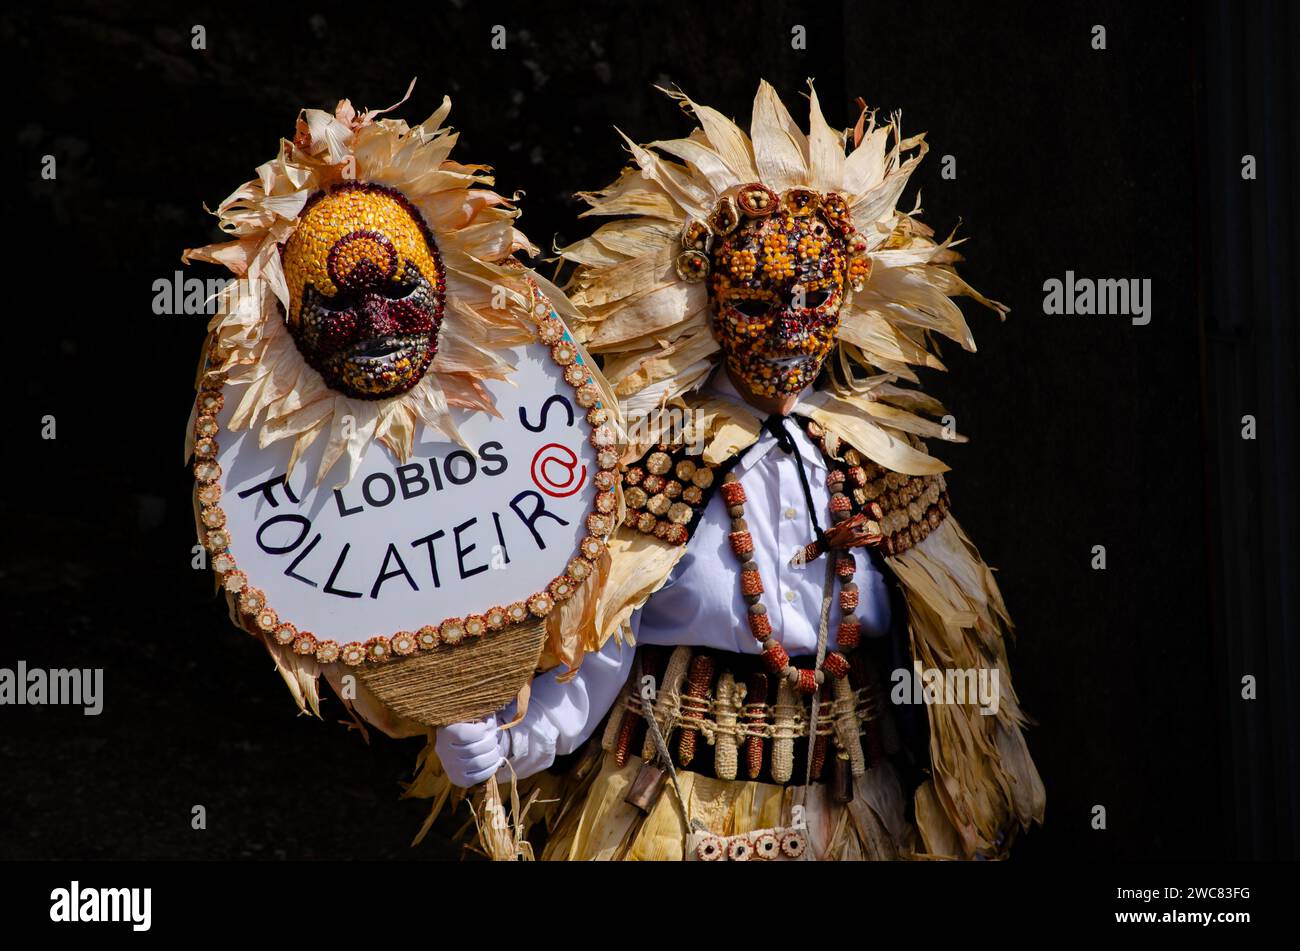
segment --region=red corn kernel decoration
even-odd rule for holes
[[[751,555],[754,549],[752,535],[747,531],[736,531],[729,534],[729,540],[733,551],[736,555],[741,557]]]
[[[747,703],[751,712],[747,718],[748,722],[755,727],[761,727],[767,719],[765,704],[767,699],[768,685],[767,675],[756,673],[749,678],[747,686]],[[763,737],[752,735],[747,738],[746,747],[746,761],[749,779],[756,779],[762,771],[763,755]]]
[[[839,605],[841,610],[845,612],[851,612],[856,610],[859,605],[859,591],[856,585],[850,583],[842,586],[839,596]]]
[[[623,712],[614,752],[616,765],[621,767],[626,764],[633,737],[639,718],[638,714],[628,709]]]
[[[824,765],[827,745],[827,737],[824,735],[818,735],[815,739],[813,750],[813,755],[811,767],[812,775],[813,779],[820,779]]]
[[[826,546],[822,540],[817,540],[806,545],[795,558],[793,564],[807,564],[815,560],[825,552]]]
[[[746,570],[741,572],[741,590],[743,595],[749,596],[762,594],[764,590],[763,584],[757,570]]]
[[[756,639],[760,641],[765,641],[772,633],[771,623],[769,617],[765,614],[751,614],[749,616],[749,623],[751,632]]]
[[[762,656],[765,668],[774,675],[779,675],[789,664],[789,656],[783,647],[778,644],[771,648],[763,651]]]
[[[800,669],[797,688],[800,692],[806,695],[810,695],[816,692],[818,686],[816,680],[816,671],[812,669]]]
[[[697,700],[705,700],[712,682],[714,670],[714,662],[712,657],[706,654],[696,654],[692,659],[688,674],[685,696]],[[694,756],[698,731],[684,727],[679,738],[679,762],[682,767],[688,767]],[[684,720],[700,720],[703,713],[693,704],[682,704],[682,715]]]
[[[852,505],[851,501],[848,496],[842,493],[835,493],[830,500],[830,510],[834,513],[851,511]]]
[[[723,483],[719,490],[727,506],[744,505],[747,500],[744,487],[737,481]]]
[[[852,555],[846,554],[841,554],[836,561],[836,572],[840,579],[846,581],[852,578],[856,570],[856,562]]]
[[[861,465],[853,465],[847,471],[847,477],[852,484],[857,487],[861,487],[865,485],[868,480],[865,471]]]
[[[823,670],[832,677],[839,678],[848,673],[849,669],[849,663],[846,657],[838,651],[830,651],[825,657],[823,663]]]
[[[850,617],[842,620],[837,628],[837,642],[841,651],[853,650],[860,644],[860,623],[857,618]]]

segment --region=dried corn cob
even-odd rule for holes
[[[714,704],[716,732],[715,771],[719,778],[729,780],[736,779],[738,764],[737,743],[737,725],[746,692],[745,686],[736,682],[729,670],[720,676],[716,687]]]
[[[826,753],[827,737],[824,735],[818,735],[814,739],[811,769],[811,775],[814,780],[819,780],[824,766]]]
[[[682,703],[682,733],[679,739],[679,762],[682,767],[688,767],[695,755],[697,735],[699,731],[698,724],[702,719],[703,711],[707,706],[708,691],[712,680],[714,669],[714,662],[712,657],[706,654],[700,654],[691,659],[685,696],[696,703]]]
[[[859,735],[856,708],[856,695],[847,677],[833,678],[835,718],[834,725],[838,747],[848,753],[852,775],[861,776],[866,772],[866,765]]]
[[[767,721],[767,706],[768,680],[765,674],[758,672],[751,675],[748,682],[747,697],[748,701],[745,711],[745,720],[748,725],[750,733],[747,740],[746,753],[748,776],[751,780],[757,778],[762,770],[764,737],[755,734],[761,731]]]
[[[671,735],[681,714],[681,691],[691,660],[691,649],[685,646],[677,646],[671,654],[653,706],[653,714],[666,743],[671,742]],[[656,751],[653,737],[648,734],[643,745],[642,756],[648,761],[653,761]]]
[[[630,693],[631,683],[624,685],[609,713],[602,736],[601,747],[606,752],[614,752],[626,708],[627,701]]]
[[[793,773],[793,754],[794,732],[800,707],[795,689],[785,677],[780,677],[778,686],[776,702],[774,706],[774,737],[771,767],[772,779],[778,783],[786,783]]]
[[[620,767],[626,764],[633,737],[640,715],[632,710],[633,704],[639,704],[638,700],[631,698],[623,714],[614,748],[615,764]]]

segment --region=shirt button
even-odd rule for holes
[[[786,518],[792,520],[796,518],[797,514],[796,509],[792,507],[786,507],[784,514]]]
[[[785,597],[788,602],[793,602],[796,598],[796,593],[792,590],[786,590]]]

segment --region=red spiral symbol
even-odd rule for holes
[[[541,447],[533,457],[530,472],[533,481],[541,491],[552,497],[563,498],[571,496],[578,492],[585,483],[587,472],[585,464],[581,464],[581,471],[575,476],[575,471],[579,466],[578,456],[569,447],[556,443],[551,443]],[[562,482],[551,479],[548,470],[552,466],[558,466],[566,472],[568,478]]]

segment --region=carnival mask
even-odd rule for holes
[[[304,207],[299,225],[281,249],[290,302],[287,325],[300,353],[330,387],[346,395],[363,399],[383,399],[407,391],[421,380],[436,352],[445,294],[444,272],[435,242],[419,211],[399,192],[381,185],[349,182],[318,194]]]
[[[857,262],[850,263],[852,231],[843,199],[835,195],[822,196],[808,189],[793,189],[781,197],[760,184],[743,186],[734,201],[725,198],[706,226],[714,235],[707,267],[714,330],[730,371],[759,396],[793,395],[813,382],[834,345],[847,283],[856,277]]]

